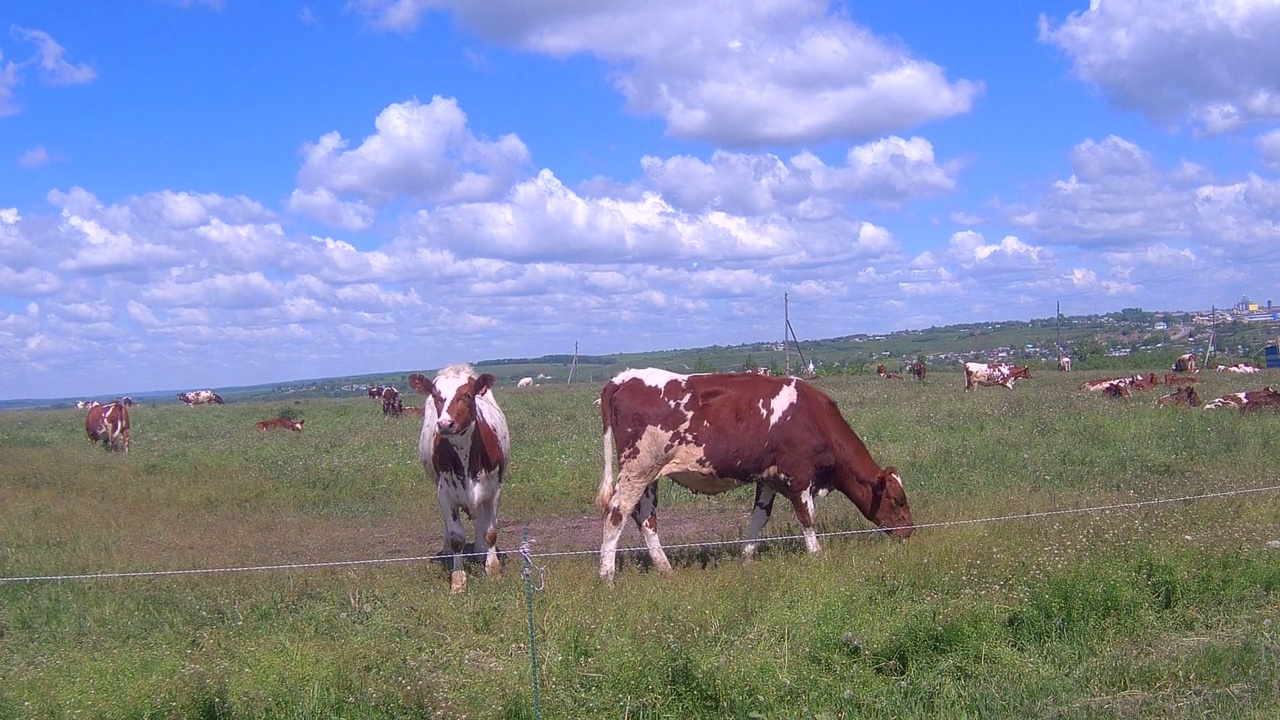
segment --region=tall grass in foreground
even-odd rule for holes
[[[811,557],[783,540],[766,545],[758,562],[744,567],[730,548],[674,551],[675,577],[660,579],[629,556],[613,589],[598,584],[593,555],[536,558],[547,569],[534,608],[542,715],[559,718],[1203,717],[1273,718],[1280,712],[1280,553],[1265,544],[1280,537],[1280,492],[924,529],[904,544],[865,534],[824,538],[824,553]],[[0,585],[0,717],[533,717],[528,638],[519,559],[509,558],[503,580],[472,582],[467,596],[450,597],[442,569],[428,562],[331,568]],[[279,414],[281,403],[248,403],[209,408],[141,407],[134,410],[134,450],[127,457],[88,446],[78,411],[0,412],[0,576],[220,567],[414,556],[437,551],[441,521],[416,457],[417,423],[384,419],[373,402],[354,399],[305,401],[292,407],[307,421],[304,434],[257,435],[252,422]],[[1078,372],[965,394],[953,375],[895,384],[871,377],[822,381],[879,462],[900,467],[918,523],[998,517],[1279,484],[1280,417],[1155,409],[1152,393],[1121,402],[1075,392]],[[537,549],[596,550],[599,525],[575,536],[562,529],[589,515],[599,475],[599,421],[592,390],[544,387],[499,393],[515,437],[512,470],[503,494],[503,546],[514,547],[521,525],[534,527]],[[665,517],[690,521],[701,539],[737,539],[746,529],[750,490],[705,499],[663,485]],[[868,526],[842,498],[830,497],[817,506],[822,531],[860,530]],[[1275,382],[1206,377],[1203,396]],[[782,536],[796,529],[781,503],[769,530]]]

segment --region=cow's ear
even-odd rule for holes
[[[486,373],[481,375],[476,379],[474,387],[474,392],[476,396],[481,396],[490,390],[496,381],[495,377],[491,374]]]
[[[410,386],[417,392],[423,395],[432,395],[434,389],[428,379],[422,374],[415,373],[410,375],[408,379]]]

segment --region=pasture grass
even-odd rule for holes
[[[512,469],[504,486],[500,547],[514,548],[526,526],[534,541],[535,619],[540,714],[558,718],[1152,718],[1272,718],[1280,714],[1280,554],[1280,493],[1271,492],[1073,513],[1056,512],[1278,484],[1280,417],[1155,408],[1155,392],[1119,401],[1074,390],[1087,373],[1053,374],[964,394],[955,375],[892,384],[873,376],[819,380],[880,462],[900,468],[920,530],[905,544],[882,539],[841,497],[817,505],[820,530],[825,551],[810,557],[794,539],[773,540],[745,567],[733,545],[673,548],[674,577],[656,577],[638,553],[624,553],[614,588],[595,578],[600,528],[593,504],[601,463],[596,387],[552,386],[498,391],[513,433]],[[443,567],[425,560],[292,569],[0,583],[0,718],[87,717],[262,718],[534,717],[526,607],[519,557],[509,556],[500,581],[474,575],[467,594],[450,597]],[[440,515],[417,458],[418,421],[388,419],[366,398],[133,408],[133,452],[110,454],[88,444],[78,410],[0,412],[0,578],[428,557],[440,547]],[[735,540],[745,533],[751,491],[697,497],[663,482],[664,541]],[[257,433],[252,424],[284,410],[306,420],[304,433]],[[1274,381],[1204,376],[1203,399]],[[781,503],[768,531],[787,537],[798,529]],[[638,532],[628,528],[622,545],[639,546]]]

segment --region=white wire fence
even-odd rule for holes
[[[388,558],[303,562],[299,563],[182,569],[79,573],[27,576],[0,577],[0,584],[96,580],[277,571],[289,571],[344,567],[385,565],[433,561],[440,558],[437,554]],[[982,518],[952,520],[914,524],[915,531],[988,523],[1030,520],[1069,515],[1088,514],[1275,492],[1280,491],[1280,484],[1190,495],[1021,513]],[[537,539],[527,539],[516,550],[498,550],[498,555],[522,558],[526,566],[538,567],[534,561],[569,557],[597,555],[600,548],[542,552],[533,552],[532,545]],[[664,550],[701,549],[757,543],[796,541],[804,540],[802,535],[777,535],[756,539],[714,540],[664,545]],[[818,533],[819,538],[842,537],[881,532],[880,528],[861,529]],[[645,552],[644,546],[618,548],[619,553]],[[479,553],[465,553],[465,557],[481,557]]]

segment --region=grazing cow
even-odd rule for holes
[[[517,387],[529,387],[533,385],[533,377],[522,377],[517,383]]]
[[[1215,369],[1219,372],[1223,372],[1241,374],[1252,374],[1261,372],[1260,369],[1249,365],[1245,363],[1241,363],[1231,366],[1224,366],[1220,365]]]
[[[1226,395],[1216,398],[1205,405],[1203,409],[1237,409],[1242,413],[1258,410],[1280,410],[1280,392],[1271,386],[1266,386],[1261,390],[1241,392]]]
[[[1195,388],[1194,385],[1183,385],[1173,392],[1161,396],[1157,402],[1157,407],[1172,406],[1179,406],[1200,407],[1201,401]]]
[[[127,453],[130,447],[130,424],[127,408],[117,400],[109,404],[94,403],[89,406],[85,421],[85,428],[89,439],[94,444],[101,442],[106,450],[123,450]]]
[[[1170,386],[1189,385],[1193,385],[1199,382],[1199,378],[1185,375],[1176,375],[1172,373],[1166,373],[1164,377],[1165,384]]]
[[[224,404],[223,399],[213,391],[206,389],[207,390],[191,391],[177,394],[178,399],[189,407],[205,404]]]
[[[909,373],[919,380],[923,381],[926,377],[927,369],[925,363],[921,360],[916,360],[909,365]]]
[[[900,476],[894,467],[880,467],[841,415],[835,403],[814,386],[799,378],[769,378],[738,374],[678,374],[653,368],[621,372],[606,384],[601,393],[602,442],[605,465],[596,500],[604,515],[599,574],[607,582],[614,577],[617,546],[625,517],[630,515],[642,534],[655,569],[664,574],[672,572],[657,533],[657,479],[663,475],[697,493],[715,494],[750,483],[755,484],[755,501],[743,557],[752,558],[760,532],[770,516],[776,494],[782,493],[791,503],[811,554],[820,550],[814,526],[814,501],[835,489],[847,496],[865,517],[893,535],[904,538],[912,533],[912,518]],[[616,481],[613,472],[615,452],[619,463]]]
[[[296,421],[284,416],[280,416],[273,419],[256,422],[256,429],[260,432],[264,432],[270,429],[279,429],[290,430],[298,433],[302,432],[305,419]]]
[[[485,555],[485,571],[491,577],[500,576],[501,566],[497,552],[497,520],[502,482],[510,453],[510,437],[506,419],[494,395],[495,378],[490,374],[476,375],[470,365],[448,366],[439,371],[433,381],[420,374],[409,376],[410,387],[426,396],[424,421],[419,443],[419,455],[427,476],[435,482],[438,502],[444,521],[444,554],[451,557],[451,591],[458,594],[466,589],[467,578],[462,561],[466,532],[460,515],[465,513],[474,524],[474,554]]]
[[[1070,372],[1072,369],[1072,359],[1069,357],[1060,357],[1058,363],[1058,367],[1059,371],[1066,372]]]
[[[971,390],[978,386],[989,386],[1002,385],[1009,389],[1013,387],[1015,381],[1022,378],[1030,379],[1029,367],[995,363],[987,363],[965,362],[964,366],[966,378],[965,391]]]
[[[1173,365],[1172,370],[1176,372],[1187,372],[1194,373],[1198,372],[1195,357],[1193,353],[1187,353],[1178,357]]]
[[[403,412],[403,406],[398,389],[392,386],[387,386],[382,388],[380,398],[384,416],[398,417]]]

